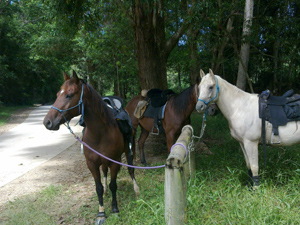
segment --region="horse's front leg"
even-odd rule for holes
[[[104,175],[103,178],[103,185],[104,193],[107,193],[107,179],[108,169],[107,165],[102,164],[102,168],[103,174]]]
[[[248,169],[248,183],[252,188],[253,184],[252,173],[249,160],[247,153],[244,147],[244,144],[241,142],[239,142],[244,155],[245,161],[246,161],[246,165]]]
[[[110,167],[111,177],[111,181],[109,185],[110,191],[111,189],[112,197],[112,212],[115,213],[119,213],[118,205],[116,196],[117,188],[117,175],[120,169],[120,166],[117,164],[113,163]]]
[[[246,155],[249,161],[250,168],[249,175],[252,175],[253,186],[254,189],[258,187],[259,185],[259,178],[258,171],[259,173],[258,156],[258,141],[250,141],[246,140],[245,142],[244,140],[244,147]]]
[[[103,186],[101,182],[101,176],[99,166],[101,166],[91,161],[87,160],[87,165],[93,176],[95,182],[97,197],[98,195],[99,207],[99,211],[96,218],[96,224],[99,225],[103,224],[104,223],[106,218],[105,214],[105,210],[103,202],[103,196],[104,190]]]

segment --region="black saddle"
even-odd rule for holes
[[[269,90],[267,90],[262,92],[259,96],[259,117],[263,120],[269,121],[273,126],[273,135],[279,135],[278,127],[285,125],[290,121],[296,121],[300,120],[300,94],[292,94],[295,92],[292,90],[287,91],[284,95],[280,96],[272,96]]]
[[[161,121],[164,117],[164,112],[165,106],[167,102],[175,93],[175,92],[169,89],[164,90],[158,89],[151,89],[147,92],[147,96],[146,99],[150,103],[147,108],[143,116],[153,118],[154,120],[153,128],[151,133],[154,134],[159,135],[159,133],[163,133],[165,132],[162,125]],[[156,133],[155,131],[156,128]]]
[[[105,96],[107,97],[102,97],[102,99],[112,111],[113,115],[117,122],[121,132],[123,133],[124,137],[129,138],[131,138],[132,134],[132,122],[129,115],[128,114],[124,109],[123,106],[123,101],[120,97],[114,96]]]
[[[149,98],[153,107],[160,107],[164,105],[170,98],[171,96],[175,94],[175,92],[169,89],[164,90],[158,89],[150,89],[147,93],[147,98]]]

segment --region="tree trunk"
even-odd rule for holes
[[[242,44],[240,54],[240,60],[239,64],[237,81],[236,86],[241,89],[244,90],[246,89],[246,85],[248,73],[248,66],[250,51],[250,44],[249,42],[245,42],[245,40],[242,40]],[[244,37],[248,37],[250,35],[253,16],[253,14],[254,0],[246,0],[245,7],[244,18],[243,31],[243,35]]]
[[[136,3],[133,7],[133,13],[135,40],[136,52],[138,60],[139,74],[139,78],[140,84],[142,89],[158,88],[163,89],[167,88],[166,66],[167,56],[165,50],[165,43],[164,18],[163,13],[160,12],[162,9],[161,1],[152,7],[151,7],[145,2],[140,2],[136,0]]]
[[[278,70],[278,55],[280,43],[280,28],[276,26],[275,25],[276,32],[275,30],[276,38],[273,44],[273,57],[274,55],[273,61],[274,65],[273,82],[273,90],[275,90],[278,83],[278,76],[277,78]],[[275,19],[276,17],[276,24],[281,24],[279,23],[280,19],[280,9],[278,8],[276,12]],[[279,85],[278,89],[280,89],[277,91],[281,92],[281,88]]]
[[[167,77],[166,70],[167,60],[172,50],[178,42],[179,39],[184,33],[190,24],[184,21],[179,29],[174,33],[170,39],[166,40],[165,33],[165,13],[163,7],[164,0],[152,1],[145,1],[135,0],[132,4],[132,13],[133,17],[128,17],[132,24],[134,30],[135,38],[136,54],[138,59],[139,75],[139,81],[142,89],[158,88],[163,89],[167,89]]]
[[[191,62],[190,69],[190,84],[193,85],[196,81],[197,77],[200,76],[199,73],[200,69],[198,57],[198,52],[197,48],[196,39],[199,33],[199,29],[194,29],[192,26],[189,30],[188,35],[189,46],[190,52],[190,58]]]

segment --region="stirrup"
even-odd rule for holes
[[[155,127],[155,125],[152,127],[151,134],[155,135],[159,135],[159,128],[157,124]],[[156,127],[157,131],[155,134],[154,130]]]
[[[272,131],[271,140],[271,144],[281,144],[281,140],[279,135],[274,135],[274,133]],[[278,139],[276,140],[274,140],[274,138],[274,136],[277,137],[275,139]]]

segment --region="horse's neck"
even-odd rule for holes
[[[190,98],[188,99],[188,103],[189,103],[186,111],[186,115],[187,113],[186,117],[189,117],[191,113],[195,110],[195,107],[198,101],[197,94],[196,89],[197,91],[198,86],[196,83],[193,87],[192,92],[192,98]]]
[[[186,101],[186,103],[183,112],[182,110],[183,114],[182,115],[184,120],[186,120],[191,114],[194,110],[197,103],[197,99],[196,92],[197,84],[193,85],[195,86],[189,87],[193,89],[191,90],[185,90],[189,92],[189,93],[192,92],[192,97],[189,95],[188,99],[184,94],[184,101]],[[176,104],[179,102],[175,103],[175,101],[174,100],[174,104]]]
[[[112,121],[113,123],[114,121],[111,117],[108,110],[103,108],[107,106],[101,102],[97,103],[96,102],[96,107],[92,104],[92,100],[88,100],[86,104],[85,105],[85,111],[84,120],[85,124],[89,131],[90,132],[96,134],[94,135],[98,135],[102,133],[106,133],[112,125]],[[101,101],[103,100],[98,100]]]
[[[230,119],[231,117],[237,115],[234,113],[241,109],[245,104],[253,95],[242,90],[231,84],[223,79],[219,77],[218,76],[218,80],[220,91],[218,99],[216,103],[223,114],[227,119]]]

